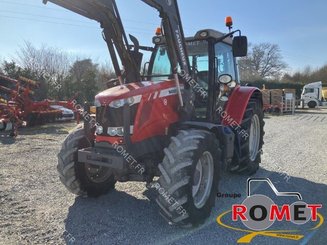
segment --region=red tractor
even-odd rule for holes
[[[159,11],[163,23],[153,39],[154,47],[140,46],[135,36],[129,36],[133,44],[129,44],[116,4],[114,0],[48,0],[54,3],[86,17],[100,22],[119,84],[102,92],[95,97],[96,120],[88,120],[66,138],[58,155],[58,169],[61,181],[72,193],[94,197],[106,194],[114,188],[117,181],[142,181],[158,191],[157,201],[162,215],[169,223],[184,226],[195,226],[203,223],[210,213],[215,202],[220,172],[225,171],[252,174],[258,170],[260,162],[263,143],[264,127],[261,92],[257,88],[240,86],[236,58],[247,55],[247,38],[238,30],[233,32],[231,18],[227,18],[227,26],[231,29],[227,35],[210,29],[198,31],[194,37],[184,38],[181,20],[176,0],[141,0]],[[144,64],[142,73],[142,61],[143,55],[141,51],[152,53],[150,61]],[[124,67],[122,72],[120,64]]]

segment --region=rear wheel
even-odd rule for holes
[[[83,127],[79,127],[68,136],[63,143],[62,148],[58,156],[58,164],[57,169],[59,173],[61,182],[65,185],[68,190],[77,195],[87,195],[92,197],[96,197],[107,193],[114,188],[116,182],[112,173],[110,169],[89,164],[81,163],[78,162],[78,150],[91,146],[91,143],[87,137],[86,138],[85,132]]]
[[[161,210],[161,215],[172,224],[184,226],[195,226],[203,223],[210,214],[211,210],[214,205],[217,191],[219,175],[220,153],[219,143],[214,134],[201,130],[191,130],[187,131],[181,131],[177,136],[172,138],[172,142],[165,151],[165,157],[162,164],[158,165],[161,173],[157,187],[159,194],[157,202]]]
[[[240,147],[241,156],[237,155],[234,159],[234,161],[238,162],[238,166],[237,171],[242,173],[251,175],[256,173],[259,168],[261,162],[261,158],[262,148],[264,143],[263,139],[264,133],[264,127],[263,112],[262,105],[259,100],[251,99],[246,109],[246,111],[242,121],[241,128],[236,132],[240,139]]]

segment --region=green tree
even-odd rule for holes
[[[325,65],[321,67],[316,69],[313,69],[309,66],[305,67],[303,70],[295,72],[296,73],[290,74],[285,74],[283,78],[284,81],[297,83],[301,83],[305,84],[314,82],[318,81],[322,81],[325,85],[327,82],[327,65]]]
[[[64,84],[64,89],[66,92],[66,96],[70,97],[79,92],[79,98],[85,101],[92,102],[94,101],[94,97],[99,90],[97,85],[98,65],[93,63],[91,59],[86,59],[82,60],[78,60],[70,67],[69,74]]]
[[[16,79],[21,75],[22,71],[21,67],[19,67],[16,63],[12,61],[10,62],[4,61],[2,65],[2,69],[4,74],[9,77],[15,79]]]
[[[39,76],[38,75],[35,71],[33,71],[29,68],[25,67],[25,68],[20,67],[18,64],[13,61],[4,61],[2,65],[2,68],[4,75],[14,79],[18,79],[20,76],[28,78],[36,81],[39,82],[39,88],[34,90],[35,94],[34,95],[34,99],[38,100],[42,100],[48,97],[48,88],[44,78]]]

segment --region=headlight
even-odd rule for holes
[[[134,99],[135,98],[131,97],[127,99],[127,103],[130,105],[134,104]]]
[[[228,84],[229,83],[233,81],[231,80],[233,80],[231,75],[227,74],[222,74],[224,75],[220,75],[218,79],[220,83],[224,84]]]
[[[109,136],[116,137],[116,136],[123,137],[124,135],[124,131],[123,127],[110,127],[107,132]]]
[[[133,104],[133,98],[127,98],[129,99],[124,99],[116,100],[110,103],[110,107],[117,108],[123,107],[126,104],[132,104],[128,102],[131,101],[132,101]]]
[[[97,126],[96,129],[96,134],[99,135],[103,134],[103,127],[101,126]]]
[[[220,101],[225,102],[227,102],[229,100],[227,96],[222,96],[221,98],[220,96]]]
[[[117,128],[117,135],[121,137],[125,136],[124,135],[124,130],[121,126],[120,128]]]
[[[233,81],[229,83],[228,85],[229,89],[230,87],[231,89],[236,87],[237,83],[234,81]]]
[[[95,100],[94,102],[94,106],[97,107],[101,107],[101,102],[99,100]]]
[[[200,36],[203,38],[207,38],[209,34],[207,31],[204,31],[200,33]]]
[[[117,136],[118,131],[117,128],[108,128],[108,132],[107,130],[108,135],[113,136],[111,137]]]
[[[140,103],[142,99],[142,95],[138,95],[138,96],[131,97],[124,99],[117,100],[113,101],[109,104],[109,106],[114,108],[118,108],[122,107],[126,104],[130,106],[136,104]]]
[[[156,44],[160,44],[162,42],[162,38],[160,37],[154,37],[153,39],[153,43]]]
[[[123,106],[124,105],[124,101],[122,100],[117,100],[112,102],[113,107],[118,108]]]

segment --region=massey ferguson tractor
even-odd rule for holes
[[[247,174],[254,174],[259,168],[263,143],[264,127],[261,92],[257,88],[240,85],[236,58],[247,55],[247,38],[238,30],[232,32],[232,21],[230,17],[226,18],[226,24],[229,28],[229,33],[225,34],[211,29],[200,30],[193,37],[185,38],[183,31],[177,0],[140,0],[158,10],[161,21],[161,25],[153,39],[154,47],[141,46],[134,36],[126,36],[115,0],[48,0],[53,3],[91,19],[98,21],[103,29],[103,36],[106,41],[116,75],[118,84],[100,93],[95,97],[96,115],[95,120],[87,120],[66,138],[58,155],[58,169],[61,180],[68,190],[77,195],[97,197],[113,190],[116,182],[141,181],[158,191],[157,201],[162,216],[171,224],[175,224],[185,227],[196,226],[203,223],[210,213],[215,201],[220,173],[224,171]],[[143,62],[143,52],[151,52],[150,62]]]

